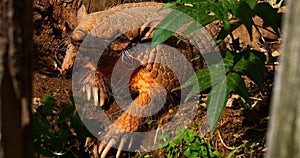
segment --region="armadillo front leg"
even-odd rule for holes
[[[127,141],[132,141],[130,138],[130,133],[138,131],[139,128],[143,122],[145,117],[150,116],[158,110],[157,108],[158,103],[163,95],[165,91],[163,86],[156,84],[154,79],[151,77],[150,73],[140,67],[133,75],[130,81],[131,89],[139,92],[139,94],[130,105],[126,111],[114,122],[114,124],[109,127],[109,131],[104,137],[98,148],[98,152],[101,157],[105,157],[108,153],[111,148],[119,142],[119,147],[117,152],[116,157],[119,157],[124,146]],[[128,142],[129,146],[133,142]]]

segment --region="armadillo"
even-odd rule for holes
[[[203,36],[200,40],[191,35],[186,38],[182,38],[180,31],[163,43],[150,50],[149,49],[154,29],[170,12],[170,10],[159,10],[164,4],[158,3],[146,2],[148,3],[132,3],[120,5],[107,10],[89,14],[87,14],[83,6],[78,12],[78,25],[73,32],[72,37],[72,42],[68,47],[65,58],[62,65],[62,72],[65,73],[71,70],[73,65],[77,67],[72,75],[79,75],[72,84],[79,83],[88,100],[93,100],[94,106],[107,106],[115,99],[124,95],[118,91],[118,87],[123,87],[127,85],[129,93],[128,97],[134,98],[123,114],[116,120],[104,137],[108,141],[100,143],[96,155],[106,156],[112,146],[119,143],[119,148],[115,157],[119,157],[122,150],[127,139],[124,133],[138,131],[143,121],[142,117],[156,112],[157,107],[154,107],[165,97],[173,96],[179,99],[183,99],[184,90],[178,91],[171,90],[178,87],[192,75],[196,71],[201,69],[205,64],[199,53],[209,52],[215,49],[212,43],[214,39],[206,28],[199,29]]]

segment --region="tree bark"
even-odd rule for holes
[[[299,30],[300,22],[300,11],[299,9],[300,5],[300,1],[291,0],[287,0],[287,4],[288,8],[286,14],[285,13],[283,36],[283,45],[281,49],[280,67],[279,68],[278,73],[275,79],[275,87],[272,98],[272,104],[271,119],[268,134],[268,147],[267,158],[300,158],[300,98],[299,94],[300,90],[300,65],[299,67],[300,59],[300,28]]]
[[[83,0],[83,4],[86,8],[89,13],[95,12],[98,11],[104,10],[110,7],[113,4],[109,4],[111,3],[110,1],[112,0]]]
[[[11,158],[32,157],[32,148],[31,146],[32,142],[30,132],[31,95],[32,83],[32,55],[33,51],[32,46],[32,0],[1,0],[0,3],[0,157]]]

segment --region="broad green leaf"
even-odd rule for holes
[[[168,39],[171,36],[181,27],[189,22],[193,21],[192,26],[191,24],[185,32],[185,36],[189,32],[191,32],[197,29],[198,25],[194,25],[196,21],[203,25],[213,22],[214,20],[221,19],[225,28],[229,30],[230,26],[228,20],[228,7],[230,3],[226,1],[218,1],[216,2],[212,0],[208,0],[206,1],[179,1],[167,3],[162,9],[171,8],[175,6],[175,10],[172,10],[170,14],[158,25],[154,32],[154,37],[153,35],[152,43],[149,50],[153,49],[154,47]]]
[[[264,85],[263,84],[265,78],[265,74],[266,72],[264,63],[265,61],[265,57],[263,53],[252,51],[249,51],[241,53],[241,57],[239,61],[234,65],[233,70],[241,73],[247,75],[250,79],[254,81],[257,86],[261,89],[263,89]]]
[[[218,35],[216,39],[219,40],[223,40],[231,33],[238,27],[242,24],[240,22],[236,22],[231,24],[230,23],[230,28],[231,29],[227,30],[223,28],[221,30]]]
[[[181,126],[177,127],[177,128],[175,132],[176,135],[180,136],[181,135],[187,130],[186,127],[182,126]]]
[[[282,13],[278,13],[278,9],[277,8],[273,8],[270,4],[266,3],[258,3],[255,8],[254,11],[254,13],[263,19],[264,23],[263,22],[263,27],[265,27],[265,28],[269,26],[275,31],[279,34],[279,32],[278,32],[281,27],[282,15]]]
[[[196,152],[193,152],[189,153],[189,155],[187,155],[183,154],[189,158],[198,158],[198,153]]]
[[[200,93],[202,91],[201,88],[202,87],[199,87],[196,83],[196,86],[195,84],[189,92],[184,101],[185,102],[187,102],[190,98],[196,94]],[[208,83],[204,83],[206,84],[201,86],[207,87],[210,88],[208,87],[212,87],[211,86],[210,82],[206,82]]]
[[[167,16],[167,17],[160,22],[155,29],[153,37],[149,51],[150,50],[151,50],[161,43],[162,43],[168,39],[170,37],[181,27],[185,24],[191,22],[192,20],[193,19],[188,16],[187,15],[175,10],[172,10]]]
[[[52,112],[54,109],[56,102],[55,98],[50,95],[51,94],[46,94],[45,98],[41,101],[44,105],[42,107],[41,112],[44,113],[52,113]]]
[[[50,152],[48,148],[48,150],[43,147],[42,146],[41,142],[33,142],[34,152],[35,152],[44,156],[49,157],[53,157],[54,155],[51,151]]]
[[[222,81],[217,84],[218,85],[213,86],[208,96],[207,105],[207,115],[210,127],[211,133],[210,131],[211,136],[213,135],[214,131],[225,106],[230,93],[230,90],[228,86],[227,85],[227,79],[225,76]]]
[[[231,4],[226,2],[228,1],[217,1],[217,3],[215,3],[211,4],[211,8],[212,12],[214,12],[216,20],[217,19],[218,19],[222,20],[224,27],[224,29],[228,31],[229,29],[230,31],[230,25],[228,19],[229,4]]]
[[[184,32],[183,35],[185,37],[187,37],[190,33],[195,32],[196,34],[196,36],[200,37],[200,27],[199,23],[198,23],[195,21],[193,21],[187,28]]]
[[[229,31],[231,29],[230,25],[231,26],[227,18],[227,17],[223,19],[222,20],[224,27],[225,30]]]
[[[232,13],[242,22],[240,23],[243,23],[247,29],[248,32],[250,36],[251,41],[252,39],[252,28],[253,22],[252,18],[253,14],[253,11],[249,5],[249,4],[244,1],[241,1],[239,6],[236,12]]]
[[[247,88],[246,87],[243,79],[239,74],[232,72],[227,75],[227,85],[230,90],[244,98],[247,103],[250,103],[250,100]]]
[[[170,139],[170,135],[165,133],[164,132],[161,136],[160,134],[160,139],[166,141],[168,141]]]
[[[241,2],[235,1],[230,1],[226,4],[228,8],[227,7],[228,12],[232,12],[232,14],[239,18],[240,18],[241,21],[239,21],[231,23],[228,22],[228,24],[227,23],[226,21],[221,19],[223,22],[224,23],[225,23],[217,38],[218,40],[222,40],[229,34],[239,26],[244,23],[247,28],[248,32],[250,32],[252,28],[252,19],[253,11],[252,11],[255,7],[257,3],[257,1],[255,0],[242,0]],[[221,2],[225,3],[225,1],[223,1]],[[225,18],[227,18],[227,22],[228,21],[228,17]],[[225,26],[227,25],[231,25],[229,26]],[[252,34],[251,32],[250,37]]]
[[[211,86],[211,80],[210,82],[211,77],[218,79],[218,78],[222,78],[222,75],[225,76],[225,73],[229,71],[230,65],[228,65],[221,61],[224,59],[220,58],[221,60],[216,62],[219,62],[215,64],[210,65],[212,66],[205,67],[198,71],[186,81],[185,82],[181,87],[178,87],[172,90],[173,91],[191,86],[191,85],[195,85],[196,82],[198,82],[200,87],[199,86],[199,91],[205,90]],[[211,54],[212,54],[210,58],[207,54],[205,58],[205,59],[211,61],[215,60],[219,60],[220,59],[216,59],[212,56],[219,54],[208,53]]]
[[[188,129],[187,131],[186,129],[186,132],[189,137],[193,137],[196,136],[197,133],[193,130]]]
[[[239,73],[248,75],[250,79],[251,79],[259,86],[263,87],[264,71],[264,62],[262,55],[251,51],[247,51],[239,54],[232,52],[225,52],[225,55],[223,61],[226,65],[231,66],[232,68],[231,72],[228,73],[226,78],[224,78],[221,82],[218,80],[214,83],[218,83],[217,85],[213,86],[211,91],[208,97],[208,108],[207,110],[209,123],[211,128],[212,134],[216,126],[220,116],[223,110],[228,98],[230,91],[233,91],[238,94],[242,96],[248,103],[250,102],[248,93],[246,88],[244,82]]]
[[[235,55],[237,55],[237,54],[236,52],[226,51],[227,52],[222,52],[223,60],[224,64],[225,64],[230,67],[231,70],[232,68],[236,62],[238,60],[235,60]]]
[[[188,157],[189,157],[191,153],[191,149],[189,148],[187,148],[184,152],[183,154]]]
[[[49,94],[47,93],[45,96],[44,100],[43,98],[41,102],[44,104],[49,104],[53,106],[55,106],[56,102],[55,98]]]
[[[75,107],[70,105],[65,105],[67,104],[61,106],[61,113],[59,119],[61,121],[63,121],[67,119],[67,118],[71,118],[73,116],[74,112],[75,108],[74,110]]]
[[[193,141],[194,141],[195,138],[193,137],[185,137],[183,138],[185,142],[185,143],[189,144]]]
[[[58,138],[59,136],[59,141],[63,142],[67,142],[72,139],[76,139],[76,138],[73,134],[68,131],[64,130],[61,130],[59,133]]]
[[[254,65],[248,65],[252,67],[250,67],[244,70],[246,71],[243,71],[243,75],[244,74],[250,78],[260,89],[261,90],[263,90],[264,86],[265,74],[266,70],[265,72],[265,67],[260,65],[264,65],[260,63],[257,63],[257,65],[253,64]]]
[[[70,127],[75,129],[78,136],[78,137],[87,136],[93,137],[93,136],[83,123],[82,124],[81,118],[80,118],[78,113],[75,113],[75,116],[74,114],[70,121]]]
[[[169,2],[165,4],[161,9],[161,10],[166,9],[170,9],[176,5],[176,2]]]
[[[229,71],[229,68],[221,62],[222,63],[215,64],[211,66],[204,68],[200,70],[194,75],[189,78],[181,87],[174,88],[172,91],[178,90],[181,89],[186,88],[193,85],[185,100],[185,102],[189,99],[194,95],[213,86],[213,85],[211,81],[212,77],[215,81],[214,83],[218,83],[220,81],[226,76],[226,72]]]
[[[196,143],[194,143],[190,145],[190,149],[196,151],[200,150],[201,146],[201,144],[199,140],[199,138],[197,138],[195,142]]]
[[[265,77],[265,67],[264,63],[266,59],[264,54],[259,52],[249,50],[244,52],[239,53],[233,52],[228,52],[230,51],[225,52],[223,62],[231,67],[231,70],[238,73],[246,75],[252,80],[253,80],[256,85],[262,90],[264,85],[263,84]]]
[[[257,4],[257,0],[242,0],[245,2],[249,5],[251,9],[254,9],[255,8]]]

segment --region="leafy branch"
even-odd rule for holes
[[[279,13],[277,8],[273,8],[269,3],[259,3],[255,0],[175,0],[177,1],[167,3],[162,9],[172,8],[173,9],[169,14],[155,29],[150,49],[151,49],[164,42],[183,26],[187,26],[182,37],[187,37],[189,33],[199,30],[200,25],[206,25],[217,20],[222,21],[223,26],[216,39],[216,41],[223,41],[229,35],[238,27],[242,25],[246,27],[252,41],[252,29],[254,25],[253,18],[255,16],[259,16],[263,21],[263,28],[271,27],[275,32],[279,33],[281,22],[282,13]],[[229,96],[232,92],[240,95],[246,102],[250,104],[249,94],[244,82],[242,75],[246,75],[262,90],[265,77],[265,64],[266,59],[263,53],[247,49],[238,53],[234,50],[223,52],[221,53],[223,60],[216,64],[211,65],[197,72],[180,87],[173,90],[173,91],[190,86],[193,86],[186,99],[187,100],[193,95],[210,88],[207,104],[207,110],[208,118],[211,129],[211,135],[213,135],[215,129],[221,114],[225,106]],[[198,82],[197,86],[194,85]]]

